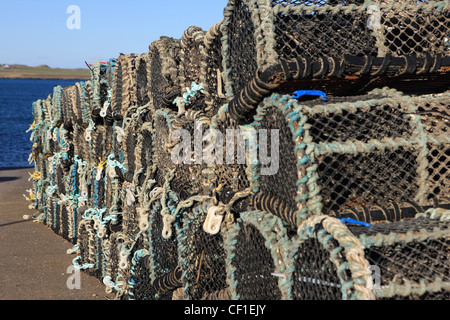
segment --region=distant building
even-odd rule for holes
[[[4,65],[0,65],[1,67],[1,69],[10,69],[10,66],[6,64]]]

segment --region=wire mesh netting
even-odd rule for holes
[[[34,161],[33,188],[29,194],[30,208],[37,211],[34,217],[74,244],[74,266],[100,279],[111,298],[127,300],[249,300],[449,299],[449,232],[450,202],[449,185],[450,141],[448,132],[450,117],[448,2],[389,1],[385,2],[306,0],[230,0],[224,11],[224,19],[206,31],[196,26],[188,27],[180,39],[162,37],[150,44],[147,54],[122,54],[116,59],[90,64],[91,79],[69,87],[55,87],[51,95],[32,104],[35,123],[30,128],[33,145],[29,161]]]

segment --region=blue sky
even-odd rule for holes
[[[0,0],[0,63],[15,64],[24,64],[32,66],[45,65],[56,68],[85,68],[85,61],[90,63],[96,60],[105,61],[111,58],[115,58],[121,53],[147,53],[149,44],[163,36],[180,38],[187,28],[194,25],[206,30],[223,19],[223,10],[227,4],[227,0],[112,0],[108,1],[104,0]],[[80,7],[81,30],[68,30],[66,22],[71,15],[66,10],[71,4]]]

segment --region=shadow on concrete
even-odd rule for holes
[[[19,179],[19,177],[0,177],[0,183],[5,182],[13,181]]]
[[[18,224],[32,221],[34,220],[24,220],[26,219],[18,221],[2,224],[0,224],[0,228],[2,227]]]

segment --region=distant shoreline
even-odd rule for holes
[[[0,79],[21,79],[44,80],[76,80],[85,81],[91,79],[91,75],[89,69],[54,69],[47,66],[30,67],[23,65],[10,65],[8,66],[0,64]]]

